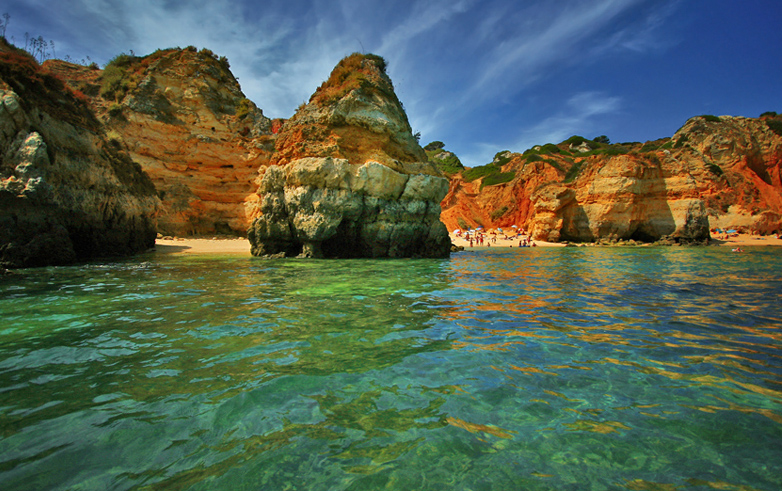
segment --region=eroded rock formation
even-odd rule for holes
[[[0,53],[0,267],[25,267],[69,263],[90,258],[133,254],[154,246],[155,234],[154,214],[159,203],[151,181],[127,154],[106,139],[100,125],[82,100],[56,79],[41,71],[32,58],[16,49],[3,44]]]
[[[537,240],[587,242],[603,240],[634,240],[646,242],[701,243],[708,241],[710,228],[733,228],[764,234],[782,230],[782,137],[779,133],[782,122],[778,116],[761,119],[724,116],[701,116],[692,118],[672,137],[652,142],[615,145],[587,142],[575,137],[559,144],[536,147],[522,154],[509,153],[484,177],[467,180],[471,169],[452,176],[449,194],[443,202],[443,220],[449,228],[463,228],[468,226],[507,227],[513,224],[531,231]]]
[[[446,228],[440,220],[440,202],[448,191],[448,182],[428,160],[414,137],[403,109],[395,95],[382,58],[371,55],[354,54],[339,63],[329,78],[283,127],[278,139],[272,165],[264,169],[259,189],[260,211],[248,233],[254,255],[286,254],[319,257],[446,257],[450,251],[450,241]]]
[[[259,167],[267,164],[274,147],[273,121],[244,96],[225,59],[219,58],[206,49],[188,48],[161,50],[144,57],[120,55],[102,71],[51,59],[45,66],[89,96],[91,104],[116,142],[125,148],[150,176],[162,202],[157,218],[159,232],[165,235],[245,234],[258,205],[256,190]]]

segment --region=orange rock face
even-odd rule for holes
[[[47,67],[90,96],[91,104],[106,126],[108,136],[126,149],[152,179],[162,203],[157,219],[159,232],[166,235],[232,234],[245,235],[256,206],[257,170],[267,163],[274,146],[273,124],[254,104],[245,98],[226,64],[208,51],[189,49],[160,51],[143,58],[127,57],[103,70],[92,69],[59,61],[49,61]]]
[[[547,145],[525,155],[515,154],[498,171],[514,175],[508,182],[494,185],[485,176],[468,183],[462,177],[467,171],[452,177],[449,193],[442,203],[442,218],[450,230],[481,225],[487,228],[517,226],[531,230],[536,239],[555,241],[593,241],[607,238],[652,241],[668,238],[677,241],[707,241],[709,228],[737,229],[764,234],[779,231],[782,226],[782,136],[778,135],[780,119],[756,119],[724,116],[691,118],[672,138],[644,144],[605,145],[594,150],[588,146],[577,148],[564,142],[556,146]]]
[[[512,225],[523,226],[529,223],[534,214],[531,198],[535,189],[546,182],[561,181],[563,173],[545,162],[528,162],[519,154],[512,154],[510,161],[502,167],[502,172],[516,172],[516,177],[507,184],[484,186],[482,178],[466,183],[460,174],[452,177],[448,194],[441,204],[443,210],[441,218],[449,230],[481,226],[488,228],[508,228]]]

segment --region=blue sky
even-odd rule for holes
[[[341,58],[355,51],[378,53],[388,61],[388,70],[414,130],[422,133],[421,144],[440,139],[469,166],[486,164],[500,150],[522,151],[536,144],[557,143],[575,134],[591,138],[605,134],[614,142],[645,141],[672,135],[691,115],[707,114],[757,117],[761,112],[782,110],[782,0],[429,0],[425,1],[355,0],[242,0],[20,0],[1,7],[10,17],[6,37],[23,46],[25,33],[55,41],[56,56],[93,60],[102,66],[121,51],[144,55],[160,48],[197,46],[227,57],[244,93],[271,117],[290,117],[300,103],[305,102]]]

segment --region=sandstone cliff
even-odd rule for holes
[[[326,257],[443,257],[449,255],[450,243],[446,228],[440,220],[440,202],[447,192],[448,182],[426,156],[414,137],[401,104],[385,71],[385,61],[378,56],[355,54],[342,60],[327,80],[281,129],[271,167],[262,169],[262,178],[258,193],[261,203],[260,211],[249,231],[253,255],[281,254]]]
[[[64,264],[99,256],[127,255],[148,249],[154,245],[155,235],[154,214],[159,203],[152,183],[127,154],[106,138],[103,129],[85,103],[83,94],[69,90],[56,78],[42,69],[29,55],[0,41],[0,267],[21,267]]]
[[[74,87],[88,95],[92,106],[112,136],[150,176],[163,202],[157,217],[159,232],[165,235],[222,234],[245,235],[252,215],[258,206],[255,193],[258,168],[266,164],[274,148],[273,124],[242,92],[225,59],[216,57],[210,50],[190,48],[161,50],[144,57],[119,55],[102,70],[52,60],[45,63],[48,69],[58,74]]]
[[[557,145],[548,144],[520,153],[499,153],[492,164],[464,171],[452,177],[450,191],[443,203],[443,219],[449,228],[465,228],[470,226],[507,227],[513,224],[530,230],[536,239],[555,241],[593,241],[606,239],[681,242],[703,242],[708,240],[710,228],[735,228],[757,233],[770,233],[782,227],[782,183],[780,179],[780,162],[782,158],[782,138],[778,133],[778,118],[762,119],[704,116],[691,118],[672,138],[652,142],[611,145],[574,137]]]

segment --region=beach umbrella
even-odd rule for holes
[[[500,234],[501,233],[503,232],[501,228],[497,228],[497,230]]]
[[[451,233],[454,233],[455,234],[460,232],[460,229],[456,229]]]
[[[726,232],[730,234],[734,233],[737,233],[737,230],[733,229],[729,230]]]
[[[718,233],[723,233],[723,230],[719,228],[717,228],[714,230]]]
[[[515,225],[510,226],[513,228],[519,228]]]

